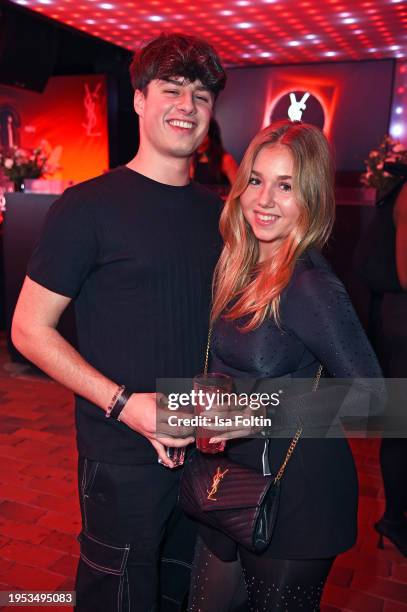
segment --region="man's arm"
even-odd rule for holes
[[[110,380],[89,364],[59,333],[56,329],[60,317],[72,299],[46,289],[26,276],[15,310],[12,327],[12,340],[17,349],[31,361],[51,377],[68,388],[106,411],[119,384]],[[164,445],[176,447],[185,446],[194,440],[190,437],[184,438],[160,437],[158,442],[156,434],[156,411],[157,393],[133,393],[121,414],[121,422],[147,438],[156,450],[159,457],[167,466],[172,467],[172,463],[166,455]]]
[[[394,211],[394,220],[396,228],[396,268],[400,284],[404,290],[407,290],[407,183],[405,183],[400,191],[396,200]]]

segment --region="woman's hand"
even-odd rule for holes
[[[265,407],[255,408],[246,405],[240,406],[238,401],[233,404],[215,406],[210,410],[208,415],[211,419],[211,434],[216,430],[216,435],[210,439],[210,443],[216,443],[225,440],[244,438],[257,437],[264,429],[264,419],[266,415],[266,411]]]

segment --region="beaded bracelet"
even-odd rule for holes
[[[119,398],[125,390],[125,386],[123,385],[117,388],[106,411],[105,416],[108,418],[112,416],[112,412]]]
[[[110,416],[115,419],[119,421],[123,410],[128,401],[132,394],[132,392],[125,389],[118,398],[113,407]]]

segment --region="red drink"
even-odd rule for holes
[[[211,406],[216,405],[218,396],[220,400],[222,393],[231,393],[233,386],[233,380],[229,375],[218,373],[208,373],[200,375],[194,377],[194,391],[198,394],[194,412],[198,416],[211,418]],[[224,451],[226,444],[225,440],[215,443],[209,443],[211,438],[220,435],[220,431],[202,426],[198,426],[196,432],[196,445],[197,449],[204,453],[213,454]]]

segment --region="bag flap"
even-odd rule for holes
[[[190,479],[196,497],[200,507],[205,511],[215,511],[233,509],[251,508],[257,506],[263,499],[273,482],[273,477],[263,475],[259,472],[235,463],[221,455],[215,456],[205,456],[197,452],[186,463],[183,477]]]

